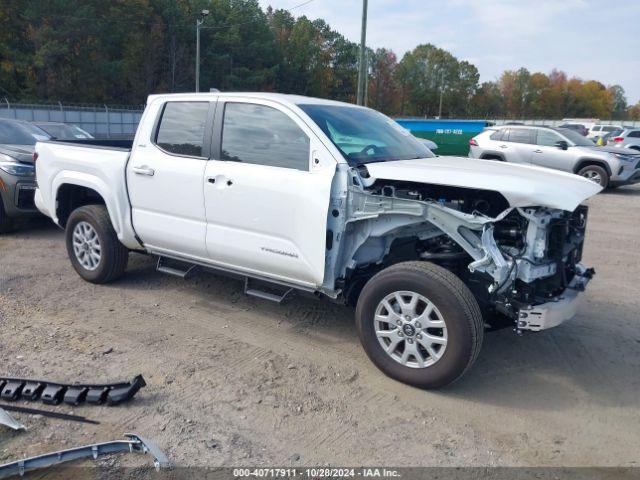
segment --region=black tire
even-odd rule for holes
[[[66,244],[69,257],[76,272],[86,281],[97,284],[102,284],[110,282],[120,277],[125,271],[128,260],[128,249],[121,244],[113,227],[107,210],[104,205],[87,205],[74,210],[71,214],[66,225]],[[96,268],[92,270],[84,267],[73,249],[73,234],[75,227],[81,222],[86,222],[94,229],[97,235],[101,249],[99,261]]]
[[[417,261],[399,263],[380,272],[369,280],[362,291],[356,309],[356,323],[359,336],[366,353],[374,364],[388,376],[401,382],[425,389],[442,387],[452,383],[462,376],[475,361],[480,351],[484,334],[484,324],[478,303],[471,292],[459,278],[443,268],[428,262]],[[387,354],[378,340],[375,331],[374,317],[378,305],[386,296],[399,291],[414,292],[428,299],[440,312],[446,325],[448,340],[442,356],[434,363],[427,367],[415,368],[404,365]]]
[[[590,174],[596,174],[600,177],[600,181],[597,183],[604,188],[607,188],[609,181],[609,175],[605,169],[597,165],[588,165],[579,170],[577,174],[586,178],[590,178]]]
[[[2,198],[0,196],[0,234],[10,231],[13,226],[11,219],[7,215],[4,206]]]

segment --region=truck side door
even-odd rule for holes
[[[146,124],[147,132],[140,132],[127,167],[127,182],[132,210],[132,220],[135,231],[149,250],[159,253],[206,258],[205,236],[206,232],[206,218],[204,204],[203,177],[210,150],[211,132],[215,102],[205,101],[169,101],[156,107],[155,123],[150,119]]]
[[[275,102],[254,99],[244,102],[238,98],[224,102],[220,101],[217,109],[211,160],[207,164],[205,174],[205,203],[207,224],[206,245],[210,261],[218,265],[280,281],[309,286],[321,286],[324,276],[327,219],[332,182],[337,163],[314,133],[295,112]]]

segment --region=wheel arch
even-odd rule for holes
[[[505,162],[506,160],[503,154],[499,152],[496,152],[490,151],[488,152],[484,152],[480,155],[479,159],[490,160],[495,160]]]
[[[610,178],[612,176],[612,172],[610,167],[608,163],[602,160],[591,158],[584,158],[579,160],[573,170],[573,173],[577,174],[583,168],[591,165],[595,165],[604,168]]]

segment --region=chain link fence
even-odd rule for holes
[[[60,122],[74,124],[87,131],[97,138],[103,138],[120,139],[133,137],[142,114],[144,105],[135,106],[77,105],[57,103],[53,104],[12,103],[4,97],[0,103],[0,118],[8,118],[28,121],[51,122]]]

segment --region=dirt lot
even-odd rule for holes
[[[127,430],[153,438],[177,465],[378,465],[637,466],[640,461],[640,220],[640,187],[628,187],[593,198],[585,258],[598,271],[576,320],[550,331],[518,337],[508,330],[488,334],[479,360],[461,381],[440,392],[419,391],[386,378],[368,361],[357,339],[350,309],[298,297],[281,306],[243,296],[241,282],[207,274],[186,282],[156,273],[153,258],[132,254],[126,277],[110,286],[94,286],[79,279],[68,262],[61,231],[45,223],[0,238],[0,346],[2,375],[90,381],[115,381],[143,373],[149,384],[130,405],[116,407],[56,407],[102,421],[102,426],[88,426],[25,415],[15,415],[31,428],[24,434],[0,430],[0,461],[93,441],[119,438]],[[146,464],[129,456],[110,461],[114,464]]]

